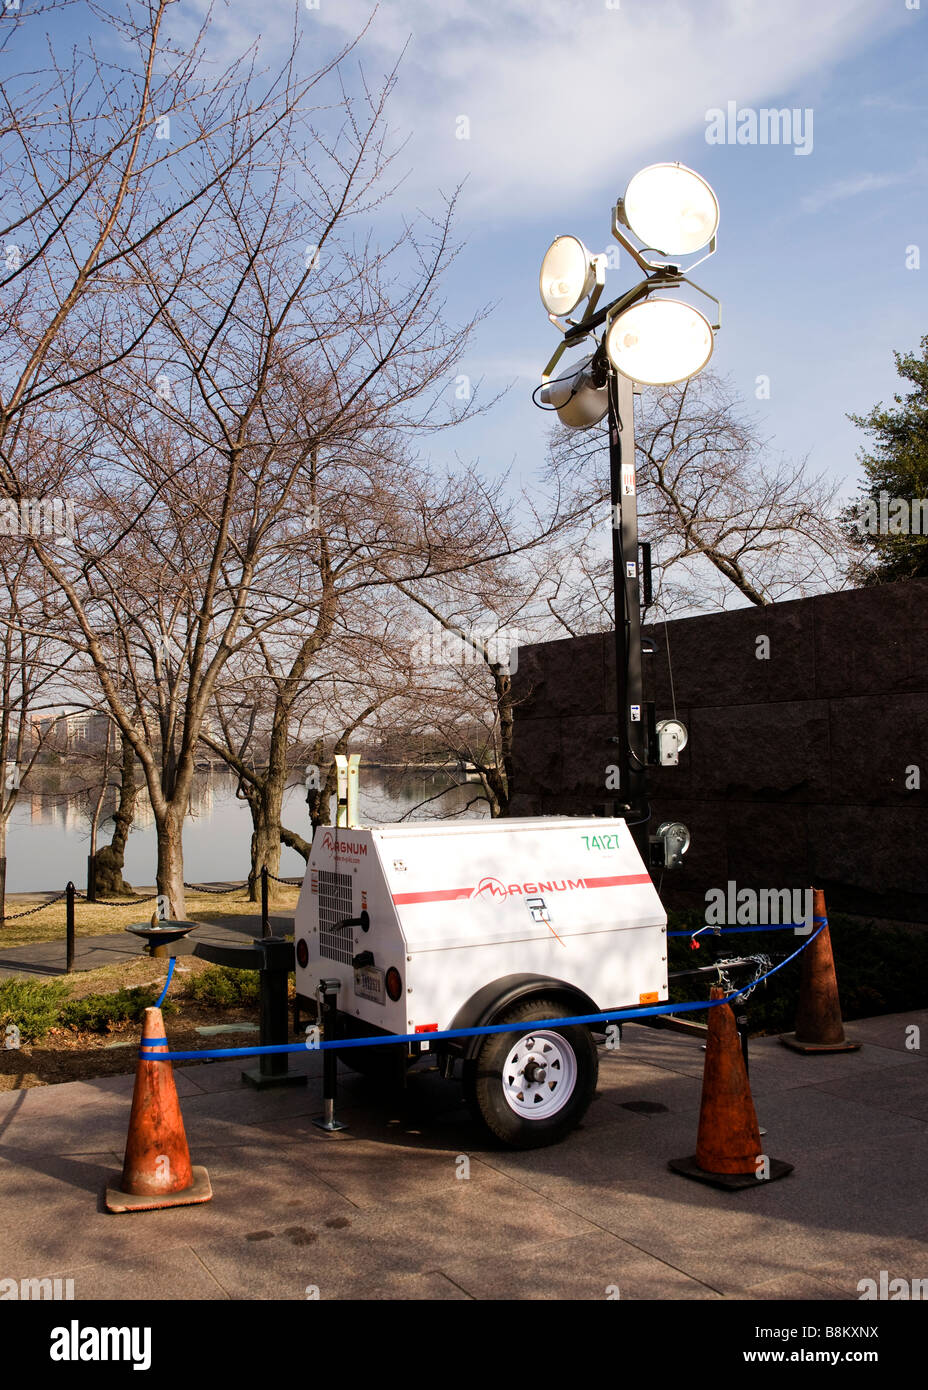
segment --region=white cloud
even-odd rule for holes
[[[804,196],[800,202],[801,212],[816,214],[833,203],[891,187],[924,179],[927,162],[919,161],[914,168],[896,172],[878,173],[868,172],[832,181],[814,193]]]
[[[413,168],[404,193],[431,201],[436,187],[448,191],[466,176],[469,211],[508,220],[550,206],[553,188],[562,199],[590,194],[614,199],[621,183],[644,156],[667,157],[681,139],[704,133],[706,109],[734,100],[744,107],[791,95],[791,104],[804,106],[802,83],[821,91],[823,69],[906,21],[904,6],[888,13],[884,0],[725,0],[623,0],[615,10],[602,0],[381,0],[358,54],[372,80],[387,70],[410,39],[387,117],[397,133],[413,135],[403,155]],[[361,29],[376,8],[371,0],[320,0],[319,10],[301,9],[302,25],[314,62]],[[264,45],[285,45],[294,8],[284,0],[273,1],[264,13]],[[240,52],[244,35],[240,10],[216,10],[214,45],[226,38]],[[470,139],[455,138],[457,117],[470,119]],[[312,42],[317,28],[325,43]]]

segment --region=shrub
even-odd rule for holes
[[[151,987],[138,986],[128,989],[124,988],[108,994],[96,993],[69,1001],[60,1008],[59,1020],[62,1025],[89,1032],[107,1032],[112,1024],[130,1021],[141,1021],[145,1009],[153,1005],[157,996]],[[174,1012],[175,1006],[167,999],[162,1006],[163,1012]]]
[[[18,1028],[20,1040],[28,1042],[37,1041],[44,1037],[58,1021],[59,1010],[68,990],[67,983],[56,981],[44,983],[30,979],[9,978],[0,982],[0,1033],[5,1033],[8,1026],[12,1025]]]
[[[191,979],[187,986],[188,996],[204,1004],[222,1007],[257,1004],[259,1000],[259,972],[255,970],[244,970],[233,967],[212,966]]]

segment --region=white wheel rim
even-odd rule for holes
[[[509,1107],[521,1118],[532,1121],[545,1119],[557,1113],[567,1104],[575,1089],[578,1072],[576,1056],[568,1042],[559,1033],[542,1031],[522,1035],[508,1053],[501,1075],[503,1093]]]

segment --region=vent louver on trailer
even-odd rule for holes
[[[318,883],[320,956],[344,964],[351,964],[353,951],[352,930],[338,925],[353,916],[353,876],[330,871],[320,870]]]

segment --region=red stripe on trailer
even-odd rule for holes
[[[423,892],[393,894],[392,899],[395,905],[402,905],[418,903],[444,901],[470,898],[473,888],[461,888],[459,889],[435,890]]]
[[[585,878],[584,883],[587,888],[618,886],[625,886],[639,884],[651,884],[650,874],[639,874],[593,878]]]
[[[471,888],[461,888],[420,892],[393,894],[392,899],[395,905],[404,905],[465,899],[470,898],[475,891]],[[628,875],[588,878],[576,881],[587,889],[618,886],[628,886],[651,883],[650,875],[645,873]]]

